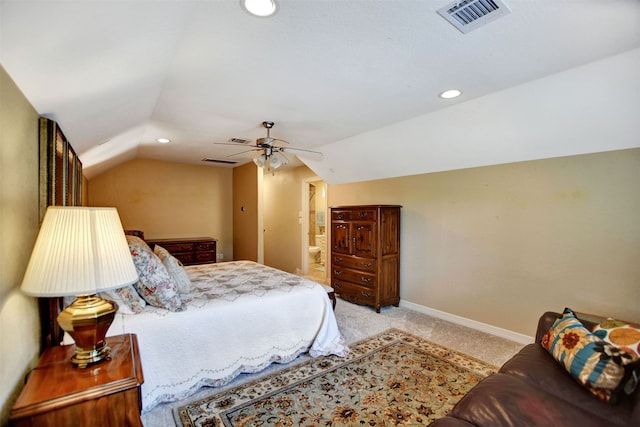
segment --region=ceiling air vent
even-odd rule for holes
[[[241,138],[234,137],[230,139],[229,138],[229,142],[237,143],[242,144],[246,144],[251,142],[251,140],[249,140]]]
[[[502,0],[464,0],[454,2],[438,10],[438,13],[459,30],[463,33],[467,33],[494,20],[511,12],[508,6]]]
[[[235,164],[238,162],[236,161],[222,160],[209,158],[206,158],[202,159],[202,162],[218,163],[223,164]]]

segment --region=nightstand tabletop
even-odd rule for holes
[[[10,418],[13,420],[61,408],[140,386],[144,380],[139,355],[137,339],[133,333],[106,338],[107,344],[111,348],[110,359],[84,368],[79,368],[72,364],[70,360],[74,352],[75,345],[58,346],[47,349],[43,354],[38,364],[31,373],[25,386],[12,409]]]

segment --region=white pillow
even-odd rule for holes
[[[161,260],[172,279],[176,284],[180,293],[182,294],[191,292],[191,282],[188,274],[178,259],[174,257],[165,249],[158,245],[154,246],[154,252]]]

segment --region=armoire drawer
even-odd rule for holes
[[[375,291],[369,288],[362,287],[348,282],[344,282],[338,279],[334,279],[332,282],[332,287],[339,296],[343,299],[356,304],[371,305],[375,303]]]
[[[332,279],[351,282],[360,286],[373,289],[376,284],[376,275],[363,272],[349,269],[338,266],[332,266]]]
[[[376,263],[374,259],[369,258],[365,258],[353,256],[334,254],[332,258],[332,265],[337,266],[341,266],[352,269],[361,270],[365,272],[369,272],[375,275],[376,269]]]

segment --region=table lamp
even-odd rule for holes
[[[118,308],[117,303],[97,297],[97,292],[123,287],[135,283],[138,277],[116,208],[82,207],[50,207],[47,210],[22,282],[22,291],[30,296],[46,297],[77,296],[76,300],[62,311],[57,318],[59,326],[75,340],[75,353],[70,361],[82,368],[108,358],[110,349],[106,344],[105,336]]]

